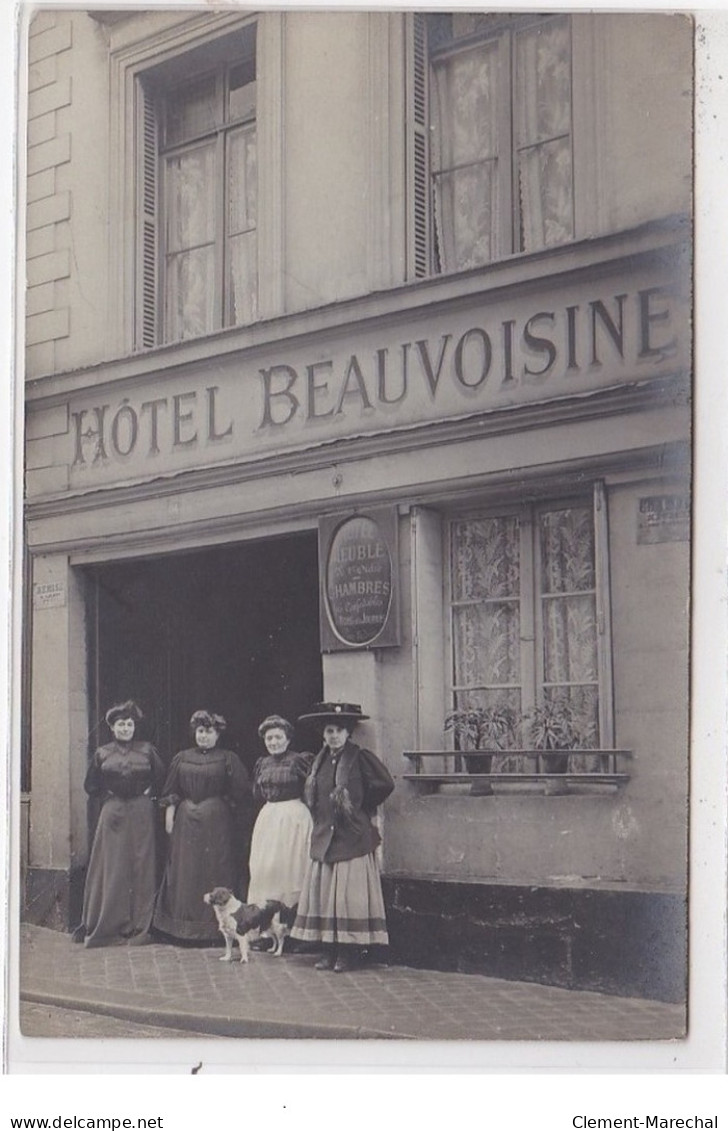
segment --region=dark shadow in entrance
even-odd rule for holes
[[[139,701],[147,717],[141,736],[152,740],[167,763],[176,751],[190,745],[188,722],[193,710],[203,707],[223,714],[229,722],[224,744],[237,752],[249,770],[262,752],[256,726],[268,713],[281,713],[293,721],[322,695],[322,668],[319,648],[317,534],[308,532],[272,539],[155,558],[105,564],[88,569],[91,750],[109,738],[102,716],[109,704],[131,697]]]

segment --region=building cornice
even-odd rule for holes
[[[376,490],[376,505],[396,504],[402,514],[417,506],[456,508],[467,502],[471,506],[478,492],[497,493],[500,502],[544,499],[555,493],[576,495],[583,491],[585,482],[600,478],[608,482],[620,482],[624,477],[646,483],[657,475],[662,481],[689,483],[690,459],[688,444],[656,444],[636,452],[614,452],[595,457],[561,460],[535,468],[515,468],[475,475],[455,476],[408,491],[404,499],[401,487]],[[37,543],[31,538],[27,547],[30,555],[66,553],[76,565],[204,547],[267,536],[271,531],[315,529],[321,514],[350,512],[372,504],[372,492],[358,492],[336,501],[315,499],[256,510],[241,521],[241,514],[218,515],[167,526],[144,527],[134,531],[120,530],[115,534],[72,536]],[[115,502],[121,506],[124,501],[117,497]]]

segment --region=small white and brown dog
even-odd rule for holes
[[[226,887],[217,887],[203,896],[204,902],[211,906],[217,918],[220,931],[225,939],[225,952],[219,960],[229,962],[233,960],[233,946],[236,940],[240,951],[240,961],[247,964],[249,960],[249,941],[262,935],[267,935],[273,939],[272,955],[277,957],[282,954],[284,942],[290,932],[296,908],[290,908],[278,901],[268,900],[263,907],[243,903]]]

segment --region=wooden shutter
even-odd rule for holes
[[[158,241],[158,199],[159,159],[157,110],[152,92],[139,81],[137,107],[137,211],[138,233],[136,288],[135,348],[140,349],[150,348],[158,343],[158,292],[159,288]]]
[[[423,278],[429,273],[430,217],[430,184],[428,126],[428,73],[427,28],[425,15],[414,13],[408,17],[406,89],[407,106],[406,127],[407,131],[406,144],[408,211],[407,265],[409,278]]]

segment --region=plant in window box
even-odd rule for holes
[[[535,748],[544,752],[577,750],[582,751],[593,746],[594,736],[585,720],[584,714],[564,695],[553,697],[533,709],[527,716],[529,737]],[[600,769],[600,755],[577,754],[571,755],[566,753],[558,757],[550,756],[542,759],[544,773],[584,772]]]
[[[504,705],[469,708],[453,710],[446,717],[444,730],[453,732],[457,749],[464,754],[467,769],[473,773],[491,773],[492,764],[499,756],[494,751],[506,750],[514,743],[517,724],[517,715],[513,709]]]

